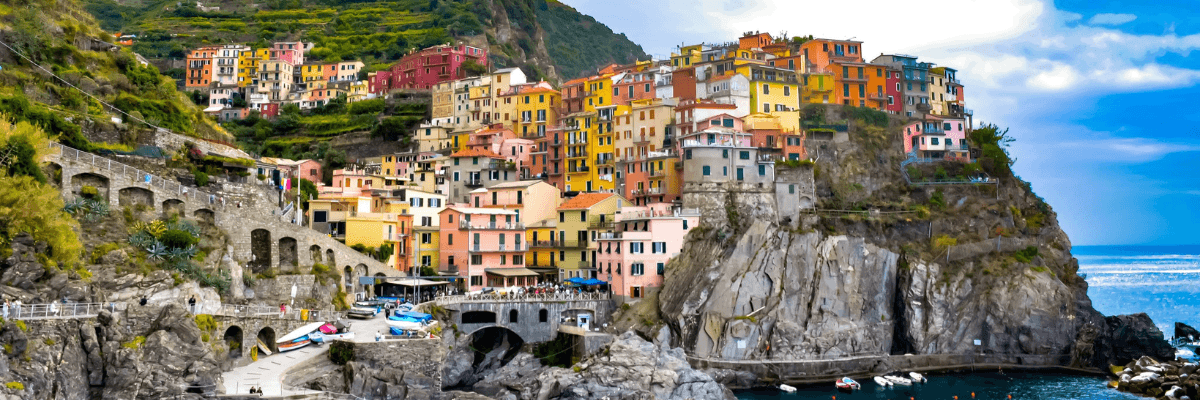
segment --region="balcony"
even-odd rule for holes
[[[643,134],[633,140],[635,145],[640,144],[648,144],[649,142],[647,135]]]
[[[654,188],[642,189],[636,189],[631,192],[634,197],[642,197],[647,196],[660,195],[664,193],[661,187],[652,187]]]
[[[649,176],[652,178],[661,178],[666,176],[665,170],[661,169],[654,169],[649,171]]]
[[[868,93],[868,98],[872,100],[882,101],[886,101],[888,96],[884,93],[880,92],[875,92],[873,93]]]
[[[525,228],[522,223],[503,223],[492,221],[481,223],[472,223],[468,221],[461,220],[459,224],[460,229],[481,230],[524,230]]]
[[[560,176],[563,174],[561,170],[554,170],[552,171],[548,171],[545,173],[549,176]]]
[[[588,226],[589,229],[612,229],[614,225],[614,220],[600,220],[596,219],[598,220],[589,221]]]
[[[589,153],[585,150],[572,150],[567,152],[567,157],[568,159],[579,158],[587,158]]]
[[[554,152],[556,153],[550,155],[549,159],[552,161],[561,161],[563,157],[561,153],[557,152]]]
[[[482,180],[478,178],[474,178],[472,179],[467,179],[462,181],[465,186],[470,187],[482,187],[483,185]]]
[[[841,79],[842,81],[851,82],[857,82],[866,83],[869,79],[865,76],[842,76]]]
[[[614,159],[610,156],[606,157],[602,156],[603,157],[597,157],[595,161],[595,165],[599,166],[603,166],[607,165],[609,166],[613,165],[614,161]]]
[[[568,172],[571,173],[585,173],[590,171],[590,167],[586,166],[580,166],[578,167],[572,166],[568,168]]]
[[[567,142],[569,145],[573,145],[586,144],[587,140],[586,136],[579,136],[577,137],[573,137],[569,138]]]
[[[532,241],[528,242],[531,248],[554,248],[558,247],[559,242],[551,240],[552,241]]]
[[[489,246],[481,246],[477,243],[471,247],[469,251],[474,252],[523,252],[528,250],[528,247],[522,243],[514,244],[500,244]]]

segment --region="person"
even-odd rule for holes
[[[3,305],[3,317],[7,319],[8,317],[8,313],[10,304],[8,299],[5,299]]]
[[[196,312],[195,306],[196,304],[196,300],[194,295],[193,295],[189,298],[188,302],[189,306],[189,311],[191,311],[194,315]]]
[[[21,300],[17,299],[14,303],[15,303],[15,315],[19,317],[21,312],[22,307],[22,303]]]
[[[280,306],[280,316],[281,318],[285,316],[286,310],[286,305],[285,303],[281,303]]]
[[[147,296],[143,295],[140,300],[139,303],[141,306],[146,306],[148,302]]]
[[[52,314],[57,315],[59,311],[58,304],[53,302],[49,304],[49,313]]]
[[[375,337],[375,341],[381,341],[382,337],[382,336],[381,332],[377,331]]]

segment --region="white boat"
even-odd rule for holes
[[[890,381],[880,376],[876,376],[872,379],[876,382],[876,384],[882,387],[889,387],[893,385],[894,384]]]
[[[901,377],[897,376],[893,376],[889,375],[884,377],[893,383],[893,384],[898,385],[908,386],[912,385],[912,381],[906,378]]]
[[[301,327],[278,339],[277,343],[281,344],[295,341],[319,329],[326,322],[316,322],[314,323],[308,324]]]
[[[861,385],[857,382],[852,379],[847,377],[843,377],[835,382],[835,386],[841,390],[856,390],[861,389]]]
[[[325,334],[317,332],[309,334],[309,339],[315,342],[320,343],[326,343],[337,340],[343,340],[352,341],[355,336],[353,332],[342,333],[336,334]]]
[[[786,384],[780,384],[779,387],[780,390],[789,393],[793,393],[797,391],[797,388],[794,387]]]
[[[395,327],[404,330],[408,330],[415,331],[423,329],[425,325],[418,322],[413,321],[399,320],[387,320],[386,324],[391,327]]]
[[[914,383],[923,383],[927,382],[927,380],[922,374],[915,372],[909,372],[909,375],[911,379]]]
[[[260,340],[257,340],[257,346],[259,350],[259,352],[263,354],[264,355],[271,355],[272,353],[270,349],[265,343]]]

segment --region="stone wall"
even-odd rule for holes
[[[734,213],[729,212],[736,210],[736,215],[739,220],[746,221],[757,219],[766,219],[772,221],[777,221],[776,201],[772,185],[764,184],[741,184],[733,182],[722,183],[710,182],[686,182],[683,187],[683,207],[699,209],[701,216],[701,224],[716,227],[721,227],[729,225],[728,217]]]
[[[195,145],[197,149],[207,154],[210,153],[233,158],[251,158],[248,154],[241,150],[236,148],[221,144],[176,134],[167,131],[159,130],[154,136],[153,144],[165,151],[175,151],[181,148],[187,143],[191,143]]]
[[[354,359],[344,366],[347,392],[357,397],[394,399],[413,398],[434,398],[442,389],[442,365],[446,358],[448,350],[440,339],[417,339],[376,342],[353,343],[354,349]]]

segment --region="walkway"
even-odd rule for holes
[[[0,314],[7,319],[28,320],[57,319],[80,319],[96,317],[101,309],[107,309],[114,311],[123,311],[126,307],[127,303],[61,303],[33,304],[24,304],[19,307],[11,305]]]
[[[562,292],[537,294],[529,293],[525,294],[507,293],[503,294],[495,293],[440,296],[436,297],[433,303],[439,306],[451,304],[472,303],[503,303],[581,301],[611,300],[611,292],[590,292],[560,291]]]
[[[908,173],[907,168],[910,164],[934,163],[952,160],[937,158],[919,158],[915,152],[910,152],[907,159],[902,162],[900,166],[900,171],[903,177],[910,186],[939,185],[950,185],[999,184],[998,179],[989,177],[985,178],[980,178],[958,179],[957,178],[947,179],[913,181]]]

